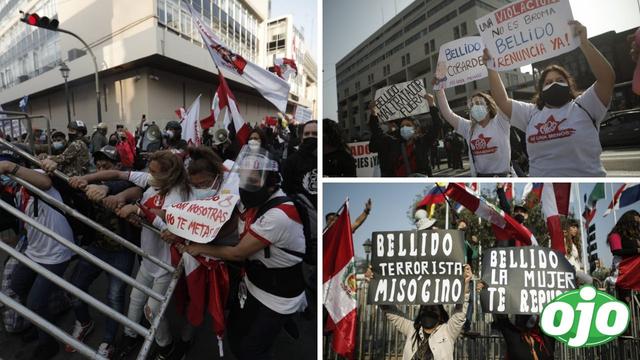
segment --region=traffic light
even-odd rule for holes
[[[34,14],[27,13],[20,11],[22,15],[21,21],[29,25],[43,28],[54,31],[58,29],[59,23],[58,19],[50,19],[47,17],[41,17],[37,14],[33,13]]]

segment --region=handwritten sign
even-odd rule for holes
[[[564,292],[575,288],[575,270],[564,256],[552,249],[534,246],[522,247],[493,248],[483,254],[482,279],[486,284],[480,294],[483,311],[491,313],[510,314],[539,314],[545,305]]]
[[[440,48],[438,62],[435,76],[437,81],[433,88],[434,90],[438,90],[452,87],[468,83],[483,78],[487,77],[487,70],[482,59],[485,46],[480,36],[472,36],[459,39],[443,44]]]
[[[424,96],[427,94],[423,79],[418,79],[412,81],[396,84],[376,90],[374,103],[379,111],[378,118],[384,122],[403,118],[428,112],[429,108]]]
[[[568,52],[578,47],[580,40],[574,36],[572,29],[567,22],[573,19],[570,5],[568,0],[522,0],[507,5],[493,12],[476,20],[476,24],[483,40],[492,57],[492,61],[487,65],[499,71],[514,69]]]
[[[373,247],[371,264],[375,275],[369,285],[368,304],[438,304],[461,303],[464,298],[464,248],[463,233],[458,230],[439,230],[433,231],[416,231],[373,232],[372,237]]]
[[[378,153],[371,152],[369,148],[369,142],[359,142],[349,143],[348,145],[356,165],[356,177],[381,177],[378,157]]]
[[[198,243],[209,243],[215,238],[222,227],[229,219],[236,204],[239,199],[238,195],[231,193],[221,195],[217,195],[209,199],[184,202],[175,204],[167,209],[165,218],[169,232],[186,239]]]
[[[304,123],[308,122],[308,121],[312,120],[312,113],[311,109],[308,108],[297,104],[294,118],[299,122]]]

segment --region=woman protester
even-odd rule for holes
[[[400,314],[397,309],[391,306],[380,306],[387,318],[396,329],[404,335],[406,339],[403,351],[402,360],[453,360],[455,342],[460,334],[466,319],[466,314],[469,303],[469,284],[472,277],[472,271],[469,265],[464,266],[464,304],[455,306],[455,312],[450,317],[441,305],[421,305],[418,314],[414,320],[407,319],[404,315]],[[365,275],[368,281],[374,277],[370,267]]]
[[[507,177],[513,174],[511,167],[510,120],[498,108],[494,100],[490,95],[480,92],[474,94],[468,101],[468,108],[470,119],[466,119],[454,113],[449,107],[444,88],[436,92],[438,103],[442,116],[468,143],[471,172],[471,176],[486,177]]]
[[[432,124],[419,134],[418,128],[420,124],[412,118],[405,118],[395,122],[399,124],[399,130],[392,133],[384,133],[379,123],[378,112],[375,102],[371,102],[369,109],[371,110],[369,125],[372,134],[369,147],[372,152],[377,152],[379,156],[381,175],[385,177],[432,176],[432,172],[428,155],[433,144],[437,140],[441,130],[442,124],[438,110],[435,106],[434,97],[430,94],[426,94],[425,98],[429,105]]]
[[[578,177],[583,176],[598,177],[607,176],[600,158],[602,151],[599,139],[599,127],[607,112],[611,99],[615,82],[615,72],[607,60],[588,39],[586,28],[577,21],[570,21],[581,41],[580,47],[597,81],[581,94],[577,92],[574,80],[567,70],[558,65],[550,65],[542,71],[538,80],[533,104],[521,102],[509,98],[499,75],[495,70],[488,68],[491,92],[496,103],[502,112],[511,119],[511,125],[526,133],[527,149],[530,160],[529,175],[533,177]],[[490,60],[490,55],[485,48],[484,60],[486,65]]]
[[[326,118],[323,121],[323,176],[330,177],[356,177],[356,170],[355,161],[342,135],[341,129],[337,122]]]
[[[623,260],[634,257],[640,256],[640,213],[634,210],[625,212],[608,235],[607,239],[613,258],[611,271],[611,275],[607,282],[611,282],[615,284],[620,273],[619,265]]]

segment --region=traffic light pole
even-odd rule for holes
[[[51,29],[51,30],[60,32],[68,34],[74,37],[80,41],[85,47],[91,56],[94,64],[95,72],[95,89],[96,93],[97,115],[97,119],[98,123],[102,123],[100,96],[98,67],[96,58],[93,52],[89,46],[84,40],[74,33],[70,31],[59,28],[55,29]]]

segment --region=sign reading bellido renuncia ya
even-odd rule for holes
[[[373,268],[374,276],[369,285],[368,296],[368,304],[446,304],[461,303],[464,298],[464,247],[463,232],[456,230],[433,230],[417,231],[401,231],[373,232],[372,237],[372,255],[371,264]]]

